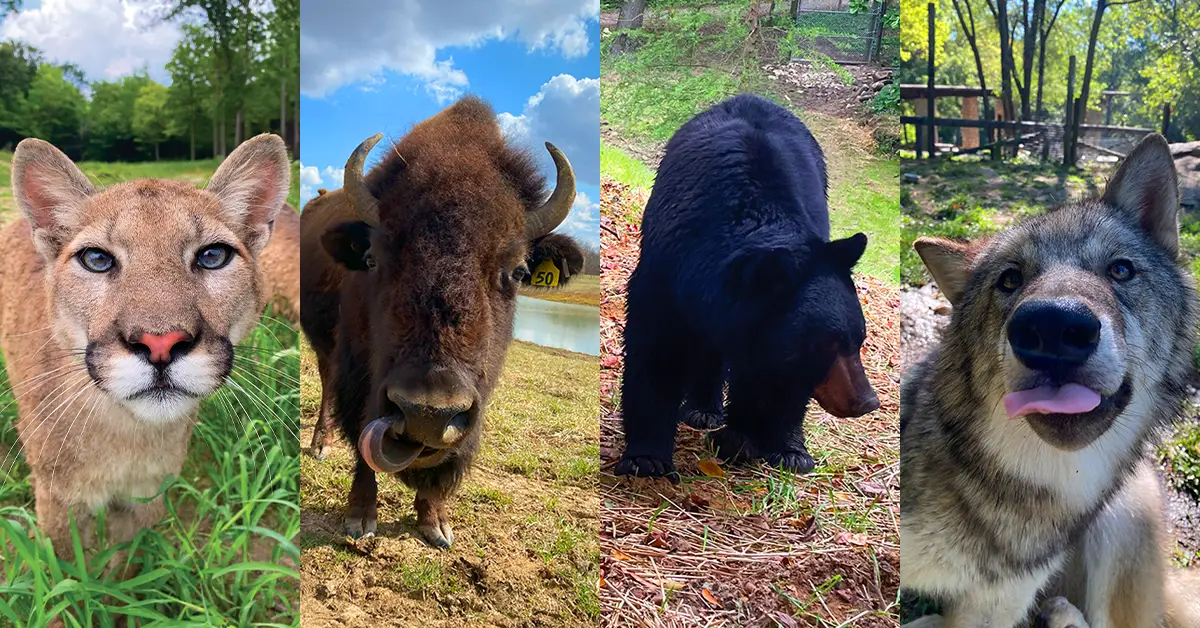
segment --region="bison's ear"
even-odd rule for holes
[[[46,141],[30,138],[20,142],[13,157],[12,182],[17,205],[32,228],[36,247],[48,260],[56,257],[60,249],[81,226],[83,207],[94,189],[90,182],[68,157]]]
[[[557,282],[559,286],[564,284],[576,275],[582,272],[584,265],[584,253],[580,246],[572,238],[560,234],[552,233],[532,241],[525,260],[531,272],[521,282],[526,285],[548,285],[539,282],[538,269],[547,259],[552,262],[559,273]]]
[[[332,227],[322,235],[321,240],[322,246],[332,258],[350,270],[359,271],[365,271],[373,267],[370,250],[371,228],[364,222],[356,221],[340,223]]]

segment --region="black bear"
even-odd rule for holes
[[[831,242],[827,202],[827,178],[822,150],[804,124],[784,108],[757,96],[739,94],[683,124],[668,143],[644,215],[640,260],[628,283],[622,406],[627,448],[615,469],[616,475],[676,476],[672,460],[678,420],[701,429],[719,428],[708,436],[722,458],[740,462],[756,459],[799,472],[811,471],[815,463],[806,449],[802,421],[811,397],[836,417],[862,416],[880,407],[858,357],[865,338],[865,322],[850,272],[868,244],[864,233]]]

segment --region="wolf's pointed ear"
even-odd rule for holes
[[[868,240],[866,235],[860,232],[843,239],[831,241],[824,246],[823,256],[836,264],[849,269],[855,266],[865,251]]]
[[[1178,209],[1179,205],[1178,179],[1173,158],[1166,140],[1156,132],[1145,137],[1119,167],[1107,187],[1101,200],[1130,216],[1174,258],[1178,256],[1179,249]]]
[[[13,158],[12,173],[13,191],[20,211],[31,227],[36,247],[48,260],[56,257],[61,248],[81,225],[82,213],[85,202],[95,191],[89,180],[66,155],[45,141],[30,138],[19,142]]]
[[[205,188],[217,197],[225,217],[231,224],[241,226],[244,243],[256,257],[266,245],[270,237],[276,214],[285,202],[290,185],[290,170],[286,147],[281,137],[273,134],[261,134],[242,143],[225,159]]]
[[[970,270],[967,258],[968,245],[963,243],[941,238],[922,237],[916,240],[914,247],[932,276],[938,287],[953,305],[957,305],[970,277]]]

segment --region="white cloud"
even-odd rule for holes
[[[52,61],[76,63],[90,79],[114,80],[145,67],[156,80],[169,82],[169,76],[164,68],[181,36],[179,26],[173,23],[159,23],[132,2],[113,0],[44,0],[39,7],[8,15],[0,24],[0,40],[15,39],[37,47]]]
[[[513,140],[531,146],[540,157],[545,171],[553,173],[552,163],[542,145],[546,140],[554,143],[570,160],[579,181],[599,185],[599,116],[600,92],[598,79],[577,79],[569,75],[563,74],[554,77],[542,86],[541,90],[528,100],[522,114],[498,113],[498,120],[506,135]]]
[[[301,163],[300,172],[300,202],[302,207],[316,195],[316,187],[323,183],[318,170],[317,166],[306,166]]]
[[[334,168],[331,166],[326,166],[323,171],[324,174],[330,183],[329,187],[332,189],[342,188],[343,184],[344,168]]]
[[[591,200],[585,193],[578,192],[570,213],[562,225],[558,230],[575,236],[588,242],[598,242],[599,236],[599,203]]]
[[[363,82],[375,83],[386,69],[422,78],[429,93],[444,104],[461,94],[469,84],[467,74],[455,67],[451,58],[437,59],[437,51],[454,46],[477,46],[489,40],[517,40],[532,50],[545,49],[572,58],[585,55],[594,43],[588,40],[586,21],[598,14],[598,0],[395,0],[387,3],[370,0],[345,0],[341,2],[301,0],[301,85],[304,95],[320,98],[345,85]]]

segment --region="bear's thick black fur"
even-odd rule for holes
[[[821,148],[801,121],[782,107],[754,95],[740,95],[717,105],[684,124],[668,143],[644,215],[640,262],[629,280],[622,403],[627,447],[615,470],[618,475],[675,476],[672,460],[677,423],[681,420],[701,429],[725,426],[709,435],[723,458],[740,461],[761,458],[771,464],[807,473],[815,465],[805,446],[802,421],[814,388],[826,378],[837,356],[859,351],[865,337],[865,323],[850,271],[866,248],[865,234],[830,242],[826,171]]]

